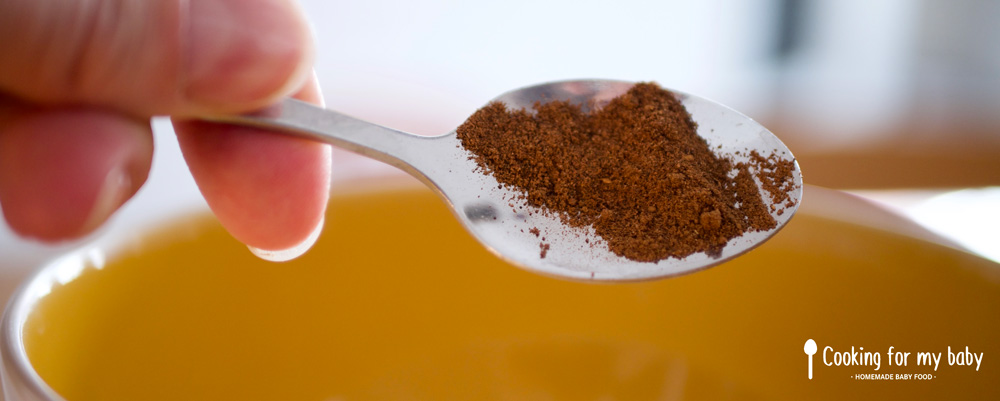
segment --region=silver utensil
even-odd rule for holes
[[[444,135],[432,137],[419,136],[384,127],[293,99],[287,99],[275,105],[252,114],[216,118],[215,121],[275,130],[328,143],[393,165],[420,179],[442,197],[466,229],[490,251],[513,265],[541,274],[568,279],[607,282],[650,280],[684,274],[714,266],[744,253],[767,240],[788,222],[799,205],[802,185],[799,167],[795,164],[793,192],[789,194],[794,204],[781,213],[771,212],[778,225],[769,231],[746,233],[731,240],[717,257],[698,252],[682,259],[670,258],[654,263],[633,261],[611,253],[590,229],[568,227],[546,213],[528,213],[532,208],[517,200],[516,192],[500,187],[494,178],[479,171],[469,152],[463,148],[454,131]],[[776,154],[780,159],[795,160],[786,146],[768,130],[749,118],[727,107],[700,97],[673,90],[698,125],[698,133],[718,155],[727,155],[737,161],[746,160],[746,152],[753,149],[765,156]],[[609,80],[577,80],[541,84],[510,91],[494,99],[506,103],[510,109],[529,108],[537,101],[567,100],[579,104],[604,103],[628,90],[634,83]],[[550,247],[542,258],[540,236]],[[538,229],[540,235],[531,234],[531,229]]]

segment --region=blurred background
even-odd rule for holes
[[[303,7],[312,22],[318,49],[316,69],[329,107],[379,124],[419,134],[434,135],[451,131],[488,100],[510,89],[547,81],[580,78],[606,78],[657,82],[666,87],[702,95],[733,107],[763,123],[785,141],[798,158],[806,183],[849,191],[873,199],[999,261],[1000,211],[1000,141],[1000,2],[985,0],[865,0],[565,1],[511,0],[500,2],[371,0],[362,2],[302,0]],[[170,216],[170,211],[202,206],[196,189],[180,157],[168,122],[155,120],[157,153],[149,183],[111,224],[127,225]],[[43,246],[15,238],[5,227],[0,227],[0,256],[11,266],[28,266],[76,244]],[[392,169],[339,152],[335,156],[336,178]]]

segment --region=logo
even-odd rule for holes
[[[926,350],[903,351],[891,345],[885,348],[885,352],[866,350],[864,346],[858,347],[852,345],[849,350],[843,349],[835,349],[833,345],[826,345],[821,349],[812,338],[805,340],[803,350],[807,357],[807,378],[813,380],[814,356],[819,353],[819,362],[828,367],[844,367],[859,371],[848,372],[848,377],[855,380],[880,380],[893,381],[916,380],[934,380],[938,378],[939,370],[946,366],[954,370],[963,369],[967,371],[979,372],[984,358],[984,352],[974,352],[972,347],[954,348],[950,345],[937,352]]]

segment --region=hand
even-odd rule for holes
[[[311,68],[313,51],[307,25],[294,0],[93,0],[3,0],[0,4],[0,205],[10,227],[20,235],[50,242],[78,237],[93,231],[138,190],[148,175],[153,151],[149,118],[154,115],[171,115],[185,160],[213,212],[234,237],[253,248],[276,251],[303,245],[321,226],[328,196],[330,173],[330,146],[252,129],[197,121],[197,116],[252,111],[289,95],[321,105],[321,98]]]

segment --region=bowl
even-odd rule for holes
[[[44,265],[15,293],[4,314],[1,335],[3,389],[7,400],[183,399],[187,400],[530,399],[771,399],[1000,398],[1000,371],[991,360],[1000,355],[1000,265],[943,244],[920,227],[860,199],[819,187],[807,187],[803,206],[789,224],[770,241],[739,259],[697,274],[659,281],[609,285],[559,281],[510,267],[480,247],[458,224],[433,194],[409,179],[375,186],[341,185],[332,197],[325,230],[312,251],[292,262],[277,264],[257,260],[204,212],[77,250]],[[938,367],[920,364],[919,352],[941,355]],[[818,344],[812,360],[802,350],[808,339]]]

